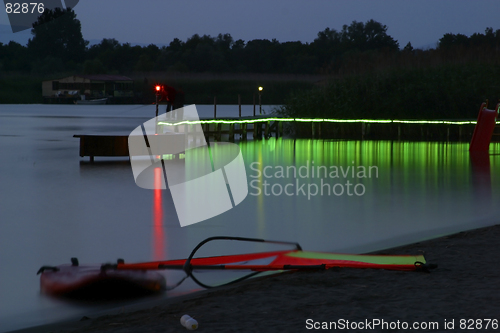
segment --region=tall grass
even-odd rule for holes
[[[346,119],[359,118],[386,119],[445,119],[472,118],[476,117],[479,106],[485,99],[489,99],[494,105],[500,96],[500,65],[495,63],[455,63],[424,67],[414,66],[410,68],[392,68],[381,71],[374,71],[360,75],[348,75],[332,79],[324,86],[301,92],[289,97],[279,112],[284,115],[296,117],[325,117]]]
[[[0,104],[21,104],[42,103],[42,80],[37,77],[32,77],[28,75],[18,75],[20,76],[0,77]]]

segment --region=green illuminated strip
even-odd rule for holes
[[[170,123],[162,121],[158,122],[159,125],[174,126],[182,125],[209,124],[251,124],[269,121],[294,122],[320,122],[343,123],[374,123],[372,124],[381,123],[390,123],[413,124],[437,124],[460,125],[467,125],[476,124],[476,121],[453,121],[435,120],[437,121],[429,120],[387,120],[365,119],[334,119],[312,118],[259,118],[261,119],[243,120],[208,120],[188,121],[188,120],[175,123]],[[499,120],[496,124],[500,124]]]
[[[264,119],[241,120],[209,120],[189,121],[185,121],[174,123],[163,122],[163,121],[157,123],[160,125],[174,126],[186,124],[194,125],[195,124],[249,124],[267,121],[302,121],[294,118],[262,118]],[[316,119],[313,121],[324,121],[321,119]],[[310,122],[314,120],[307,120]]]
[[[321,119],[325,122],[347,123],[390,123],[393,121],[391,120],[381,120],[361,119],[346,120],[342,119]]]
[[[471,124],[475,124],[478,122],[474,121],[429,121],[425,120],[421,121],[413,120],[393,120],[392,122],[396,123],[400,123],[419,124],[445,124],[458,125]]]
[[[394,256],[388,255],[367,255],[345,254],[326,253],[316,252],[301,251],[297,252],[291,252],[286,254],[285,256],[302,258],[306,259],[339,260],[360,262],[367,263],[386,265],[413,265],[417,261],[424,263],[426,262],[423,255],[398,255]]]

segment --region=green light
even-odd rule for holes
[[[339,119],[317,118],[283,118],[271,117],[269,118],[263,118],[247,120],[226,120],[222,119],[218,120],[206,120],[190,121],[188,120],[175,123],[170,123],[162,121],[158,122],[159,125],[174,126],[188,124],[192,125],[197,124],[251,124],[269,121],[292,122],[315,122],[322,123],[320,122],[339,123],[367,123],[369,124],[386,123],[415,124],[436,124],[459,125],[472,125],[476,124],[476,121],[456,121],[434,120],[388,120],[366,119]],[[499,120],[496,124],[500,124]]]
[[[326,119],[310,118],[295,118],[294,120],[298,122],[324,122],[325,120]]]

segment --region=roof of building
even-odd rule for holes
[[[132,81],[132,79],[128,77],[119,75],[118,75],[97,74],[93,75],[76,75],[76,76],[91,80],[102,81]]]

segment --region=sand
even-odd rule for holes
[[[477,331],[500,331],[500,224],[388,250],[379,253],[401,254],[424,253],[428,263],[438,264],[438,268],[429,273],[363,269],[350,269],[338,268],[325,271],[294,272],[277,275],[218,289],[212,289],[176,299],[160,302],[151,307],[121,314],[108,315],[70,323],[62,323],[34,328],[28,332],[186,332],[180,323],[180,316],[188,314],[199,322],[198,332],[292,332],[307,331],[314,327],[327,328],[353,328],[349,331],[380,331],[390,327],[395,332],[417,325],[430,327],[419,331],[461,331],[464,326]]]

